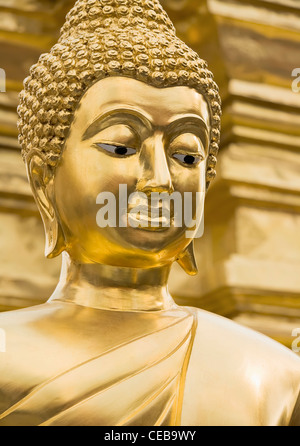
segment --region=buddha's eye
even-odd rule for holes
[[[182,154],[176,153],[172,156],[177,159],[183,164],[187,166],[194,166],[198,164],[204,158],[200,155],[196,156],[197,155],[186,154]]]
[[[130,148],[125,146],[108,144],[102,143],[97,143],[97,146],[108,152],[118,156],[126,157],[132,155],[136,153],[136,149]]]

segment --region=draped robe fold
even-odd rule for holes
[[[98,320],[98,330],[94,332],[93,353],[90,357],[86,354],[80,362],[72,361],[66,369],[60,370],[59,363],[59,351],[55,357],[52,344],[45,345],[44,358],[48,351],[58,364],[58,368],[47,376],[41,375],[31,388],[24,388],[29,384],[26,378],[27,367],[19,373],[19,380],[23,381],[21,395],[16,388],[15,398],[0,416],[0,425],[78,425],[85,424],[130,426],[131,425],[176,425],[180,414],[180,399],[182,395],[182,385],[191,347],[195,319],[192,311],[179,309],[171,312],[161,312],[159,319],[155,313],[125,313],[95,310]],[[27,331],[31,328],[30,338],[36,339],[34,332],[43,324],[35,322],[27,322]],[[62,333],[62,343],[66,334],[58,322],[57,332],[52,331],[53,326],[50,322],[49,330],[55,337]],[[28,361],[32,356],[32,363],[39,365],[35,354],[29,353]],[[80,318],[80,312],[85,313],[85,309],[79,308],[76,316]],[[106,338],[112,330],[115,335]],[[54,320],[58,319],[53,311]]]
[[[176,306],[164,311],[136,312],[101,310],[64,302],[54,301],[35,307],[0,314],[0,326],[6,333],[6,353],[0,353],[0,426],[43,425],[47,426],[84,425],[112,426],[237,425],[277,425],[300,424],[300,379],[300,362],[294,353],[268,338],[222,317],[194,308]]]

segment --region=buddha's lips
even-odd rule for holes
[[[142,214],[151,216],[151,214],[154,216],[165,215],[165,214],[169,215],[171,211],[169,206],[165,206],[159,205],[161,206],[141,205],[129,205],[128,208],[128,212],[130,212],[138,207],[138,211]]]
[[[140,213],[132,213],[128,215],[129,222],[135,223],[146,229],[159,230],[166,229],[171,226],[172,220],[165,217],[151,218]]]
[[[132,205],[131,203],[128,207],[128,219],[133,222],[137,224],[144,225],[143,227],[154,230],[159,229],[166,229],[172,225],[173,219],[173,213],[170,209],[170,202],[159,202],[157,206],[151,206],[151,204],[138,204]]]

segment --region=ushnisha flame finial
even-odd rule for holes
[[[24,80],[24,90],[20,93],[19,117],[18,126],[20,134],[19,139],[25,161],[29,152],[39,150],[44,153],[47,164],[55,167],[61,155],[77,105],[87,89],[97,81],[108,76],[124,76],[136,79],[157,87],[186,86],[193,88],[203,94],[209,105],[211,113],[211,124],[210,147],[207,165],[207,185],[215,176],[216,158],[220,137],[221,100],[212,74],[207,67],[207,63],[177,37],[172,23],[158,0],[78,0],[67,15],[58,43],[53,46],[49,53],[41,55],[37,64],[33,65],[30,70],[30,76]]]

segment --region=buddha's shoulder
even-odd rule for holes
[[[46,337],[42,336],[38,336],[39,333],[43,334],[47,330],[51,330],[52,321],[57,318],[58,310],[61,306],[45,304],[0,313],[0,328],[6,354],[1,356],[0,367],[6,362],[7,358],[14,358],[14,362],[20,356],[15,354],[25,347],[30,350],[30,345],[35,345],[38,343],[45,344]]]
[[[223,317],[204,311],[194,309],[197,321],[193,346],[187,372],[185,400],[187,405],[191,401],[195,404],[194,411],[196,418],[192,421],[197,424],[201,421],[207,424],[242,424],[257,425],[288,424],[294,411],[296,419],[296,423],[300,423],[300,410],[295,411],[300,390],[300,358],[293,352],[277,342],[266,336]],[[213,418],[209,419],[209,414],[213,414]],[[202,406],[207,409],[202,413]]]
[[[33,355],[38,351],[44,350],[50,348],[50,344],[54,344],[52,334],[55,338],[55,332],[63,332],[70,331],[71,323],[74,317],[74,309],[70,306],[64,304],[60,302],[54,303],[46,303],[30,307],[0,313],[0,328],[2,336],[4,337],[6,354],[2,356],[0,363],[0,368],[6,358],[6,364],[11,363],[15,364],[19,358],[22,360],[24,359],[19,351],[26,351],[28,356]]]
[[[9,407],[13,405],[39,383],[39,376],[45,362],[48,366],[50,361],[54,358],[55,354],[49,347],[48,337],[45,335],[45,331],[49,331],[50,327],[51,315],[55,315],[58,309],[57,305],[42,304],[32,307],[0,313],[0,332],[1,336],[0,369],[0,414]]]
[[[38,385],[44,380],[46,380],[86,359],[90,350],[90,343],[88,335],[89,323],[93,323],[86,311],[80,307],[59,302],[47,302],[47,303],[26,308],[0,313],[0,326],[2,338],[2,348],[0,354],[0,408],[4,398],[3,392],[10,394],[13,388],[16,396]],[[81,327],[86,327],[85,331]]]
[[[27,325],[34,323],[42,319],[51,319],[58,311],[60,312],[64,309],[64,305],[60,302],[56,303],[46,303],[25,308],[10,311],[0,312],[0,328],[7,330],[12,330],[16,327]]]
[[[220,360],[226,356],[234,364],[235,361],[250,360],[252,364],[257,364],[257,367],[261,368],[262,364],[264,369],[273,367],[272,362],[282,361],[294,368],[300,373],[300,357],[284,346],[267,336],[244,326],[229,319],[200,309],[196,309],[196,318],[197,322],[195,338],[195,347],[202,350],[209,350],[211,357],[215,355]]]

